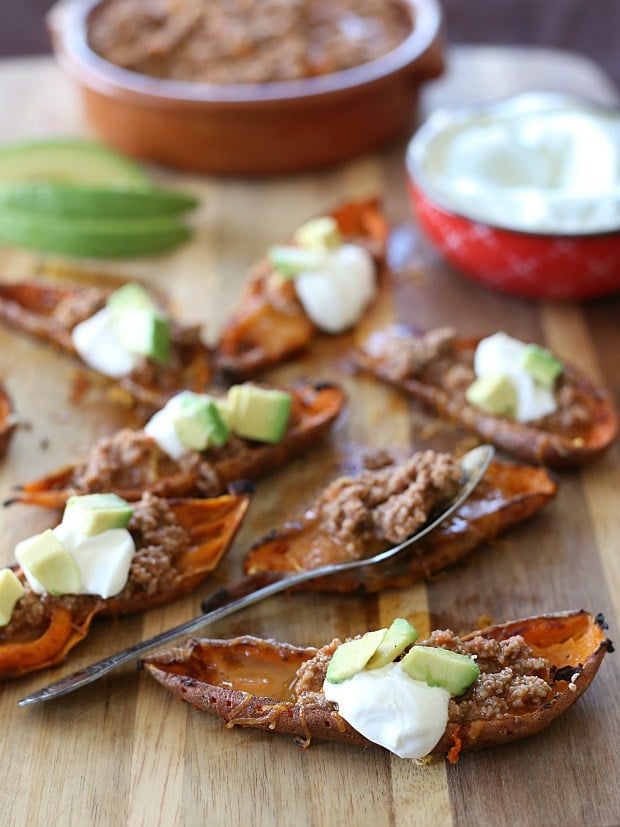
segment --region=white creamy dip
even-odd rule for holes
[[[609,231],[620,227],[620,117],[579,101],[544,95],[511,107],[509,102],[466,116],[449,117],[448,113],[438,112],[422,128],[415,152],[425,181],[444,205],[468,217],[506,228],[529,231],[574,234]]]
[[[119,378],[130,373],[139,362],[139,357],[125,348],[118,338],[116,321],[113,313],[109,308],[104,307],[92,316],[75,326],[72,332],[72,340],[77,352],[86,364],[103,374],[113,378]]]
[[[404,671],[399,663],[391,663],[381,668],[361,671],[341,683],[324,682],[323,691],[327,699],[337,703],[339,714],[361,734],[369,740],[382,746],[402,758],[419,759],[429,754],[445,732],[448,720],[448,703],[451,696],[446,689],[430,686],[424,682],[414,680]]]

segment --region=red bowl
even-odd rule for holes
[[[620,229],[595,233],[564,234],[517,230],[493,225],[467,216],[450,208],[432,187],[419,165],[431,133],[424,135],[421,130],[411,140],[407,157],[408,189],[414,215],[421,229],[448,262],[474,281],[489,287],[527,298],[559,300],[575,300],[595,297],[620,291]],[[488,113],[492,106],[483,107]]]

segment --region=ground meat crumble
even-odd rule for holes
[[[359,556],[367,544],[377,539],[395,543],[405,540],[427,521],[435,508],[453,496],[460,483],[462,471],[458,460],[450,454],[428,450],[415,454],[403,463],[364,471],[356,477],[340,477],[330,484],[313,506],[310,514],[318,518],[323,529],[342,544],[352,556]]]
[[[434,631],[429,638],[416,644],[439,647],[475,657],[481,674],[464,695],[449,699],[449,723],[463,723],[479,720],[488,720],[530,712],[545,702],[551,689],[552,666],[546,659],[534,656],[530,647],[521,636],[512,636],[502,642],[477,636],[466,642],[448,630]],[[341,642],[337,638],[317,651],[315,656],[301,665],[291,689],[295,702],[305,707],[336,710],[338,705],[327,700],[322,691],[328,664],[334,652]]]

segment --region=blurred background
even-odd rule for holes
[[[597,62],[620,89],[620,0],[441,0],[445,13],[447,39],[449,43],[534,45],[558,48],[577,52]],[[0,57],[50,53],[50,46],[45,27],[45,13],[53,4],[53,0],[2,0],[0,14]]]

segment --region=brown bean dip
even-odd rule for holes
[[[415,454],[403,463],[390,465],[374,470],[366,470],[354,477],[340,477],[330,484],[313,506],[309,516],[318,519],[323,530],[345,547],[351,556],[361,556],[367,546],[378,539],[392,543],[399,543],[407,538],[426,522],[435,510],[454,495],[460,483],[462,471],[459,461],[450,454],[427,450]]]
[[[417,644],[444,648],[474,657],[480,669],[480,675],[464,695],[449,699],[449,723],[458,723],[495,719],[529,712],[543,704],[551,691],[552,667],[546,659],[534,656],[531,649],[521,636],[513,636],[502,641],[496,641],[477,636],[465,642],[448,630],[434,631],[430,638]],[[337,710],[337,705],[327,700],[322,691],[328,663],[341,641],[335,638],[331,643],[321,648],[313,658],[303,663],[297,673],[295,682],[291,689],[296,703],[309,707]]]
[[[475,344],[468,348],[456,347],[457,339],[455,331],[450,327],[439,328],[417,336],[396,326],[391,330],[381,332],[370,339],[367,348],[370,357],[381,360],[382,371],[394,382],[415,378],[430,385],[440,386],[449,391],[454,401],[460,400],[466,407],[465,392],[475,379],[473,364]],[[558,380],[555,390],[557,409],[553,414],[527,422],[530,426],[568,436],[579,436],[580,432],[589,427],[592,421],[592,400],[581,385],[575,372],[570,366],[565,366],[565,370]]]
[[[181,577],[179,569],[175,564],[188,547],[190,541],[186,530],[181,526],[166,500],[145,493],[136,505],[128,527],[136,545],[136,551],[131,564],[127,583],[116,598],[129,599],[135,595],[150,595],[173,589]],[[39,636],[49,622],[55,606],[60,604],[70,609],[76,619],[87,614],[100,597],[91,595],[64,595],[57,597],[47,594],[35,595],[25,581],[25,593],[16,605],[9,623],[0,629],[0,642],[32,638]]]
[[[176,80],[209,83],[259,83],[299,79],[341,71],[373,60],[394,49],[407,38],[413,27],[411,13],[401,0],[110,0],[96,9],[90,18],[88,34],[91,48],[111,63],[142,74]]]

